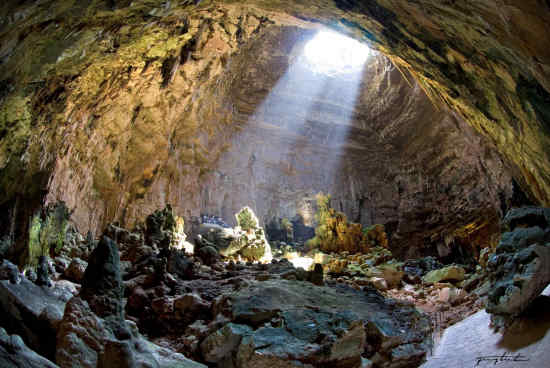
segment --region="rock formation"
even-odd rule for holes
[[[46,359],[27,347],[19,335],[8,335],[4,328],[0,328],[0,365],[5,367],[24,368],[58,368],[58,366]]]
[[[101,317],[106,317],[111,316],[117,319],[123,319],[123,307],[122,303],[123,291],[119,253],[117,245],[109,238],[104,235],[90,256],[89,262],[82,280],[82,288],[80,292],[80,297],[88,302],[94,313]]]
[[[488,261],[487,267],[491,275],[492,282],[487,305],[487,312],[492,314],[492,321],[496,328],[507,326],[516,317],[526,310],[530,304],[550,283],[550,208],[523,207],[509,211],[503,221],[504,232],[495,252]]]
[[[471,58],[470,42],[486,45],[484,33],[472,34],[462,43],[445,44],[413,4],[401,9],[394,1],[372,1],[367,5],[352,1],[312,6],[257,3],[231,4],[224,1],[196,6],[182,0],[161,8],[152,2],[77,5],[51,6],[47,13],[34,3],[17,4],[9,0],[2,9],[1,122],[3,141],[0,149],[2,234],[9,234],[11,225],[21,230],[45,197],[49,204],[64,200],[81,232],[99,234],[112,220],[130,226],[169,202],[177,213],[188,221],[202,212],[220,215],[227,221],[243,206],[250,205],[264,225],[272,219],[302,217],[307,226],[313,226],[314,194],[320,191],[333,194],[333,207],[362,225],[385,224],[395,253],[414,255],[433,252],[436,245],[478,247],[499,230],[494,225],[513,195],[513,177],[534,198],[545,199],[544,159],[532,164],[517,163],[517,157],[542,157],[543,138],[527,138],[537,155],[513,143],[518,135],[534,136],[531,129],[516,129],[493,122],[518,110],[518,126],[545,116],[537,113],[544,99],[543,76],[531,62],[524,63],[523,48],[516,56],[490,54],[488,50],[475,50],[480,59]],[[369,59],[356,87],[351,79],[334,75],[320,75],[307,63],[297,62],[306,42],[315,35],[316,20],[330,25],[334,19],[345,19],[339,30],[369,43],[390,57],[394,64],[380,54]],[[442,29],[471,21],[467,9],[461,9],[449,24],[447,7],[439,4],[432,13],[446,15],[437,22]],[[15,231],[12,255],[25,247],[21,232]],[[261,105],[267,97],[277,100],[277,111]],[[326,91],[311,96],[313,83],[327,85]],[[533,65],[521,75],[507,68],[518,65]],[[496,99],[492,87],[505,92],[507,98]],[[356,103],[349,102],[349,89],[357,89]],[[519,7],[519,20],[533,13]],[[469,77],[462,81],[452,76],[463,72]],[[468,124],[490,137],[482,139]],[[467,122],[445,104],[467,117]],[[487,79],[487,86],[472,82]],[[506,156],[500,159],[494,145]],[[478,106],[491,105],[484,112]],[[439,93],[446,103],[437,102]]]
[[[0,6],[0,356],[0,363],[22,366],[84,366],[203,367],[183,356],[222,367],[415,367],[425,358],[430,333],[427,316],[412,307],[416,306],[450,324],[482,306],[485,298],[495,326],[506,326],[525,311],[550,280],[549,212],[550,190],[550,53],[546,36],[550,22],[549,1],[482,0],[466,2],[423,0],[248,1],[134,0],[4,0]],[[326,68],[310,54],[312,42],[329,31],[352,37],[365,57],[357,64]],[[331,194],[316,202],[316,192]]]

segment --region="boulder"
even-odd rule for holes
[[[550,208],[546,208],[530,206],[524,206],[526,207],[517,208],[510,210],[506,215],[502,222],[502,227],[505,232],[510,232],[517,228],[540,227],[538,228],[545,229],[550,227]]]
[[[0,280],[8,280],[10,283],[17,284],[21,281],[21,275],[17,266],[5,259],[4,259],[0,265]]]
[[[58,366],[27,347],[19,335],[8,335],[4,328],[0,327],[0,366],[8,368],[58,368]]]
[[[231,323],[228,324],[205,338],[200,345],[201,352],[206,362],[212,363],[216,363],[228,356],[239,346],[243,337],[251,334],[253,330],[249,326]]]
[[[210,266],[221,260],[221,257],[217,249],[212,246],[204,246],[206,247],[202,247],[197,250],[196,254],[203,262],[205,264]]]
[[[66,279],[74,282],[80,284],[84,276],[88,263],[79,258],[74,258],[64,272],[63,275]]]
[[[309,271],[308,274],[308,281],[309,281],[314,284],[320,286],[324,285],[324,273],[322,265],[318,263],[317,262],[314,266],[313,270]]]
[[[99,352],[103,349],[105,339],[114,338],[113,333],[105,325],[104,321],[93,313],[87,302],[77,296],[68,302],[66,307],[65,312],[57,333],[57,348],[55,356],[55,361],[62,367],[71,367],[96,368],[97,366]]]
[[[492,314],[492,321],[495,328],[505,327],[516,317],[526,310],[530,304],[545,288],[550,282],[550,209],[544,208],[526,207],[514,209],[508,212],[503,222],[503,228],[510,231],[504,232],[494,254],[489,259],[487,263],[487,269],[491,286],[489,290],[486,308],[487,312]]]
[[[452,281],[456,282],[464,280],[465,276],[465,272],[464,268],[454,265],[449,266],[445,267],[439,269],[428,272],[422,279],[424,283],[432,284],[437,282],[448,281]]]
[[[294,368],[313,368],[314,366],[310,364],[304,364],[299,361],[309,360],[320,348],[309,343],[294,336],[284,329],[268,327],[262,327],[254,332],[254,334],[244,337],[238,349],[236,357],[236,368],[243,368],[268,367]]]
[[[226,250],[229,246],[232,241],[235,240],[236,236],[232,228],[226,228],[222,226],[215,224],[208,223],[204,223],[199,226],[199,234],[204,242],[205,240],[206,246],[210,244],[214,246],[220,251]]]
[[[370,279],[370,281],[374,287],[378,290],[382,290],[383,291],[388,289],[388,285],[385,279],[384,279],[380,277],[374,277]]]
[[[466,292],[462,289],[457,288],[453,287],[445,287],[438,290],[438,300],[445,303],[454,304],[452,305],[462,302],[467,295]]]
[[[398,264],[394,264],[386,263],[373,268],[367,270],[367,275],[369,276],[376,277],[384,279],[386,283],[388,288],[391,289],[398,287],[400,285],[404,275],[404,272],[400,270],[400,266]]]
[[[69,301],[57,335],[57,344],[56,361],[60,367],[108,368],[129,367],[144,368],[148,367],[169,368],[175,367],[188,368],[206,368],[205,366],[188,359],[182,355],[165,348],[160,347],[146,340],[139,334],[135,325],[127,321],[122,321],[118,327],[124,329],[124,333],[113,329],[113,324],[95,315],[87,302],[79,297],[75,297]]]
[[[189,293],[178,297],[174,301],[174,312],[177,318],[181,319],[191,315],[195,319],[208,314],[210,309],[210,304],[202,299],[199,295],[193,293]]]
[[[193,278],[195,273],[193,261],[181,250],[171,249],[169,252],[167,262],[167,271],[185,280]]]
[[[0,280],[0,325],[21,336],[31,349],[52,360],[55,354],[55,328],[63,315],[66,301],[52,288],[40,287],[23,277],[19,277],[19,283],[14,283],[8,280]],[[12,269],[16,266],[10,265],[4,260],[3,269]]]
[[[429,256],[431,257],[426,257],[418,259],[410,259],[405,261],[403,269],[404,269],[404,272],[412,276],[416,276],[420,277],[424,276],[428,272],[442,268],[443,266],[436,258]]]

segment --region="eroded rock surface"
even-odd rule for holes
[[[66,293],[56,293],[54,289],[38,286],[24,277],[19,276],[18,282],[14,282],[4,279],[0,280],[0,319],[2,326],[19,335],[24,339],[29,347],[47,358],[52,359],[55,355],[55,337],[57,325],[62,318],[67,298]],[[6,269],[9,262],[4,261],[1,268]],[[16,266],[11,265],[10,269],[17,270]],[[69,292],[69,297],[73,296]]]
[[[550,209],[546,208],[527,207],[510,210],[503,221],[504,227],[508,231],[504,233],[494,255],[490,257],[487,266],[490,273],[492,282],[487,304],[487,312],[491,313],[493,323],[497,328],[507,326],[515,317],[519,316],[546,287],[550,282]]]
[[[547,11],[534,11],[523,3],[505,7],[444,4],[427,0],[406,4],[393,0],[329,2],[250,1],[245,5],[231,1],[204,2],[172,1],[166,7],[150,1],[74,3],[48,0],[45,6],[9,0],[2,5],[0,84],[1,178],[2,233],[9,233],[10,213],[24,229],[45,195],[48,203],[65,200],[83,234],[90,230],[97,236],[110,221],[131,226],[157,208],[172,202],[175,212],[188,220],[204,211],[231,220],[232,213],[249,204],[263,221],[300,215],[308,226],[312,226],[313,195],[319,191],[333,194],[336,208],[364,226],[382,222],[393,235],[393,244],[404,253],[421,253],[450,238],[484,241],[496,230],[490,225],[513,195],[512,175],[543,202],[548,198],[546,134],[539,134],[546,118],[546,48],[525,36],[520,43],[508,26],[531,35],[529,18],[539,27]],[[338,26],[389,55],[402,72],[382,56],[372,57],[359,77],[344,79],[314,74],[309,66],[296,63],[306,41],[312,37],[319,23]],[[261,105],[268,98],[276,100],[271,109]],[[515,20],[502,23],[501,10]],[[494,144],[506,155],[507,161],[499,159]],[[13,245],[20,251],[24,244],[17,239]],[[487,142],[468,123],[489,137]],[[470,14],[481,14],[475,23]]]
[[[27,347],[19,335],[8,335],[4,328],[0,327],[0,366],[4,367],[23,368],[58,368],[58,365],[55,364],[41,356]]]
[[[325,366],[352,367],[359,365],[362,355],[369,351],[377,351],[380,365],[391,366],[398,360],[402,359],[412,366],[422,360],[428,326],[427,320],[413,308],[395,304],[385,299],[374,290],[357,291],[344,286],[329,288],[291,280],[270,280],[262,282],[255,282],[226,296],[218,303],[220,308],[229,314],[231,320],[253,326],[264,326],[245,336],[238,348],[236,358],[238,367],[250,367],[272,361],[298,367],[300,363],[317,367]],[[398,358],[396,352],[409,344],[415,352]]]

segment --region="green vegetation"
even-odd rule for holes
[[[346,215],[331,208],[330,203],[331,196],[320,193],[316,196],[318,209],[316,214],[316,218],[318,225],[315,230],[315,237],[309,240],[306,244],[310,249],[317,248],[325,252],[338,252],[347,251],[353,253],[366,253],[371,247],[378,246],[387,247],[387,238],[383,225],[376,225],[363,229],[361,225],[356,223],[348,222]]]
[[[69,221],[70,213],[63,202],[59,202],[52,206],[47,208],[43,213],[36,213],[31,220],[29,228],[28,248],[22,263],[24,266],[36,267],[40,256],[56,255],[60,252],[63,246],[69,225]]]
[[[259,226],[258,220],[251,209],[248,207],[244,207],[236,214],[236,218],[238,225],[243,231],[248,232],[252,230],[256,230]]]

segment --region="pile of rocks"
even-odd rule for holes
[[[213,243],[214,252],[207,251],[211,245],[201,244],[194,255],[175,247],[169,210],[157,212],[142,226],[132,231],[111,224],[99,241],[75,237],[72,247],[79,250],[66,252],[52,262],[43,261],[51,283],[34,284],[6,260],[0,268],[1,307],[5,319],[13,322],[6,326],[11,333],[18,333],[29,348],[18,342],[17,337],[0,337],[0,359],[4,350],[22,352],[17,355],[31,366],[34,359],[43,366],[109,367],[113,366],[204,367],[199,361],[224,367],[247,368],[262,366],[309,367],[335,366],[349,368],[374,364],[380,367],[416,366],[423,360],[429,344],[429,319],[410,304],[386,298],[370,285],[354,287],[329,279],[325,282],[321,264],[308,271],[294,266],[286,259],[263,263],[227,261],[218,251],[224,244]],[[51,342],[47,347],[41,347],[43,341]]]

